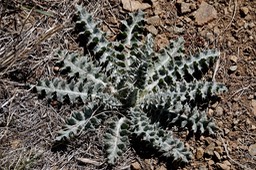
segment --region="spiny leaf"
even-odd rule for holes
[[[118,159],[127,148],[128,143],[129,145],[129,141],[128,137],[129,133],[128,129],[129,127],[127,123],[127,121],[125,117],[120,118],[119,120],[115,117],[114,117],[109,124],[109,126],[108,130],[105,134],[104,136],[105,140],[105,144],[107,155],[108,153],[107,159],[108,157],[108,163],[113,165],[115,164],[117,159]]]

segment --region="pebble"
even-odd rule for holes
[[[200,165],[199,170],[208,170],[206,166],[201,166]]]
[[[206,155],[209,156],[213,156],[214,155],[214,151],[215,145],[216,144],[212,143],[210,145],[206,147],[205,152]]]
[[[131,169],[134,170],[141,170],[141,167],[139,163],[137,162],[135,162],[131,164]]]
[[[209,109],[208,112],[208,116],[212,117],[214,112],[212,109]]]
[[[216,163],[212,160],[209,160],[208,163],[209,167],[210,166],[214,164]]]
[[[252,111],[255,117],[256,115],[256,100],[254,98],[251,103],[252,107]]]
[[[200,147],[198,148],[197,148],[195,157],[197,158],[195,159],[201,159],[203,157],[204,153],[204,149]]]
[[[209,145],[213,143],[214,141],[212,138],[208,137],[207,137],[203,140],[205,140],[206,145]]]
[[[249,13],[249,9],[247,7],[243,7],[240,9],[240,13],[242,17],[248,16],[246,15]]]
[[[186,3],[182,2],[180,5],[180,10],[181,14],[183,14],[191,12],[191,7],[190,9],[191,4],[190,3]]]
[[[237,65],[233,65],[235,66],[230,66],[229,70],[233,72],[235,72],[237,69],[238,68]]]
[[[230,61],[234,63],[232,64],[236,64],[238,59],[237,56],[233,55],[230,56]]]
[[[159,16],[154,16],[152,17],[151,17],[147,19],[147,23],[152,25],[157,26],[161,24],[161,20]]]
[[[138,1],[130,0],[121,0],[121,1],[123,8],[124,9],[131,12],[133,11],[140,10],[138,9],[142,10],[147,9],[151,7],[151,5],[147,3],[142,3]]]
[[[214,153],[214,158],[217,160],[215,161],[220,161],[221,159],[221,158],[220,154],[216,151],[212,152]]]
[[[215,142],[217,146],[221,146],[222,146],[222,142],[220,140],[216,140]],[[215,147],[217,148],[219,147]]]
[[[216,115],[218,116],[222,116],[224,111],[222,107],[218,106],[216,109]]]
[[[162,165],[163,166],[161,166],[155,170],[167,170],[167,168],[166,167]]]
[[[224,162],[223,160],[223,164],[230,166],[231,166],[231,163],[229,161],[225,160]]]
[[[223,148],[220,146],[216,147],[215,148],[215,152],[216,150],[219,154],[223,154]]]
[[[147,31],[148,31],[154,35],[157,35],[158,34],[158,30],[154,27],[156,26],[150,25],[146,27]]]
[[[216,164],[218,169],[223,170],[230,170],[230,166],[227,165],[223,163],[218,163]]]
[[[253,145],[250,145],[248,150],[251,156],[256,156],[256,144],[251,144]]]

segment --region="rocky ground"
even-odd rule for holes
[[[187,53],[197,53],[200,49],[211,48],[219,48],[221,55],[214,69],[208,75],[212,78],[227,85],[229,91],[221,96],[221,100],[211,105],[208,112],[209,116],[215,119],[221,130],[214,136],[202,136],[198,138],[193,137],[186,141],[184,134],[180,136],[190,147],[194,155],[193,160],[186,166],[178,169],[217,169],[224,170],[255,169],[256,165],[256,35],[256,0],[178,0],[174,1],[166,0],[149,0],[145,1],[127,0],[98,0],[94,1],[83,1],[86,8],[97,18],[103,20],[101,25],[103,30],[109,33],[111,40],[118,32],[118,27],[120,20],[126,17],[127,13],[140,9],[144,11],[147,19],[146,26],[147,31],[155,35],[155,45],[156,51],[166,45],[169,40],[183,35]],[[52,67],[55,60],[53,53],[56,48],[72,50],[79,50],[72,32],[72,17],[74,13],[73,5],[82,2],[68,0],[58,1],[45,1],[35,0],[31,1],[3,0],[0,4],[0,147],[0,169],[107,169],[104,163],[104,153],[102,149],[101,138],[102,134],[86,134],[78,140],[73,142],[63,151],[58,152],[51,142],[69,114],[71,109],[68,105],[58,108],[53,103],[49,104],[44,100],[39,100],[35,94],[31,93],[31,89],[27,89],[27,84],[35,84],[37,79],[55,76]],[[164,163],[158,162],[157,158],[143,158],[130,149],[118,163],[115,169],[128,169],[163,170],[167,169]]]

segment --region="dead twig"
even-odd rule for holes
[[[222,138],[220,134],[217,135],[220,137],[224,147],[225,153],[226,151],[227,156],[231,162],[232,162],[238,165],[240,168],[248,170],[254,170],[249,167],[247,167],[247,166],[242,164],[238,162],[232,158],[231,157],[229,154],[228,147],[226,143],[225,143],[223,138]]]

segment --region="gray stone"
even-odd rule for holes
[[[256,144],[251,144],[253,145],[250,145],[248,150],[251,156],[256,156]]]

